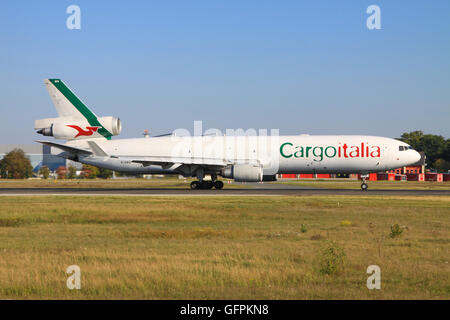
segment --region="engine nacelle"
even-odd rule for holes
[[[233,179],[238,182],[258,182],[262,181],[263,177],[263,170],[261,166],[248,164],[239,164],[227,167],[222,170],[221,174],[224,178],[228,178]]]
[[[103,117],[99,118],[100,123],[104,126],[104,128],[110,132],[113,136],[119,135],[121,132],[122,128],[121,119],[109,116],[107,117]]]
[[[88,138],[95,138],[109,136],[114,136],[120,134],[122,128],[120,119],[113,117],[102,117],[97,119],[101,125],[91,125],[85,120],[73,120],[70,118],[58,118],[37,120],[35,126],[38,131],[36,132],[46,136],[50,136],[60,140],[70,140]]]

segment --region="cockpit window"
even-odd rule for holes
[[[414,149],[410,146],[399,146],[399,151],[413,150]]]

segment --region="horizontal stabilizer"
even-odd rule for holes
[[[51,147],[55,147],[67,152],[80,155],[89,155],[93,154],[93,152],[83,149],[73,147],[62,144],[60,144],[48,141],[34,141]]]

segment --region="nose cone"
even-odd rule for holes
[[[413,154],[414,159],[414,163],[418,162],[421,158],[421,154],[419,152],[415,151],[414,152],[414,156]]]

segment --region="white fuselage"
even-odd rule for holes
[[[389,138],[370,136],[321,136],[300,135],[296,136],[257,137],[253,136],[233,136],[161,137],[133,139],[119,139],[115,140],[95,139],[96,144],[110,157],[91,156],[78,158],[80,162],[112,170],[139,174],[148,173],[181,173],[175,168],[170,166],[166,167],[159,165],[136,163],[136,159],[148,159],[154,157],[173,159],[175,164],[178,159],[205,159],[205,162],[213,160],[222,161],[226,163],[257,163],[263,166],[264,175],[288,173],[363,173],[378,172],[406,166],[417,162],[420,158],[420,154],[401,141]],[[76,140],[66,143],[74,147],[89,148],[85,140]],[[214,166],[210,166],[213,172]]]

